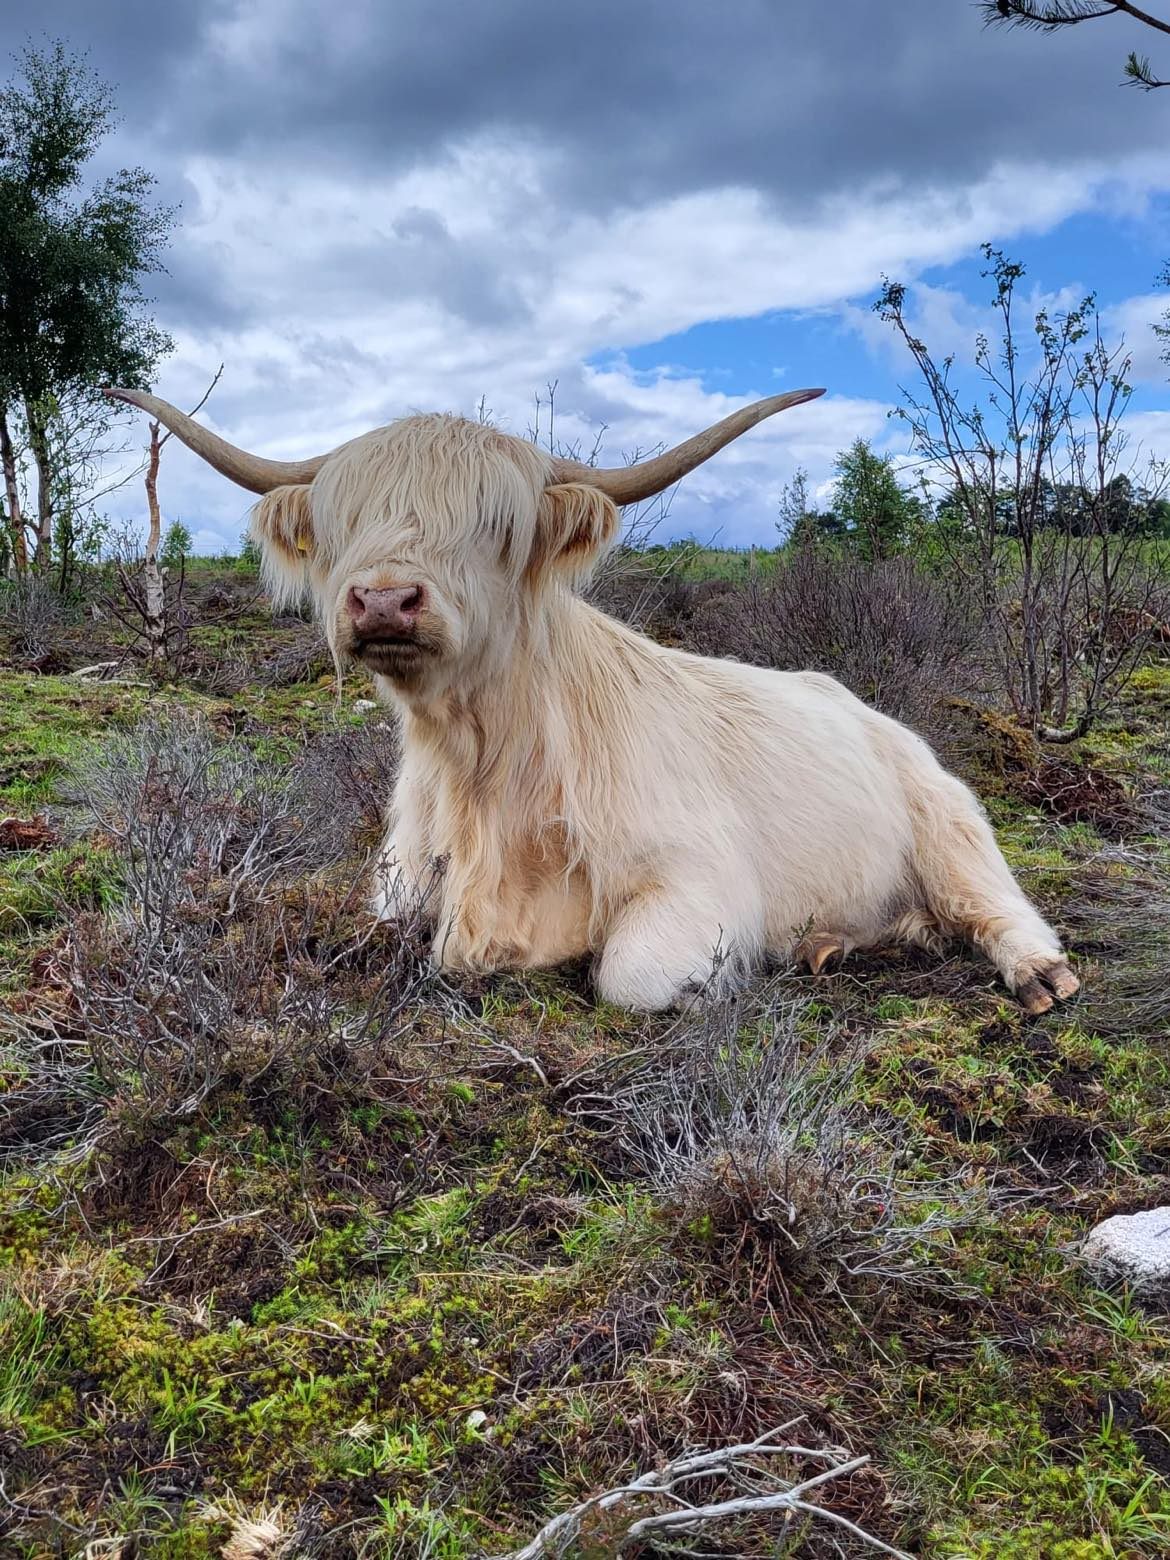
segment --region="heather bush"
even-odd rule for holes
[[[784,670],[815,670],[833,675],[868,703],[932,736],[946,728],[944,700],[988,691],[986,643],[977,617],[962,593],[906,556],[875,562],[811,549],[793,549],[769,578],[738,589],[712,593],[694,606],[684,634],[690,649]]]

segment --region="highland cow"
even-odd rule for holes
[[[275,462],[240,451],[161,400],[133,391],[110,392],[151,413],[226,476],[262,496],[251,520],[268,586],[279,601],[311,593],[337,658],[360,661],[402,724],[403,748],[373,908],[387,918],[414,902],[438,859],[445,863],[433,903],[436,957],[445,968],[484,971],[541,967],[592,954],[599,995],[631,1009],[661,1009],[742,978],[767,955],[802,960],[817,972],[829,958],[895,938],[926,943],[962,936],[984,952],[1029,1013],[1042,1012],[1079,986],[1052,931],[1017,886],[975,797],[912,731],[868,707],[827,675],[771,671],[665,648],[587,605],[574,587],[619,533],[618,508],[660,492],[763,418],[821,394],[803,390],[752,404],[666,454],[608,471],[564,460],[490,427],[447,415],[409,416],[307,462]]]

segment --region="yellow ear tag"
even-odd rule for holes
[[[307,554],[309,550],[307,543],[305,541],[298,539],[296,544],[298,552],[302,554]]]

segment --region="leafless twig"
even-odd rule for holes
[[[802,1421],[795,1419],[751,1441],[715,1450],[685,1452],[660,1468],[590,1498],[551,1519],[529,1543],[496,1560],[541,1560],[572,1553],[586,1536],[591,1546],[617,1557],[648,1538],[693,1534],[717,1523],[744,1517],[778,1514],[789,1520],[795,1514],[841,1527],[876,1552],[911,1560],[906,1552],[889,1545],[845,1517],[807,1499],[812,1492],[861,1469],[871,1460],[865,1455],[852,1457],[839,1448],[816,1449],[779,1440]],[[680,1493],[695,1480],[748,1480],[752,1492],[700,1503]],[[803,1479],[787,1480],[771,1469],[761,1470],[758,1460],[777,1457],[798,1461],[813,1459],[827,1461],[830,1466]]]

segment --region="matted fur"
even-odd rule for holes
[[[254,523],[269,580],[287,595],[309,584],[337,656],[362,652],[345,605],[349,589],[422,585],[427,603],[416,628],[419,652],[402,652],[374,681],[402,720],[404,744],[375,909],[391,917],[446,863],[436,913],[436,956],[449,968],[539,967],[592,951],[601,995],[634,1008],[658,1008],[750,970],[765,952],[787,957],[812,927],[857,948],[896,934],[921,941],[956,932],[982,947],[1014,990],[1046,979],[1058,996],[1076,988],[1055,936],[1017,887],[974,797],[911,731],[864,705],[828,676],[769,671],[666,649],[610,619],[573,595],[573,580],[617,534],[614,505],[586,484],[550,485],[551,461],[531,444],[454,417],[410,417],[349,444],[326,461],[304,499],[280,488],[257,505]]]

